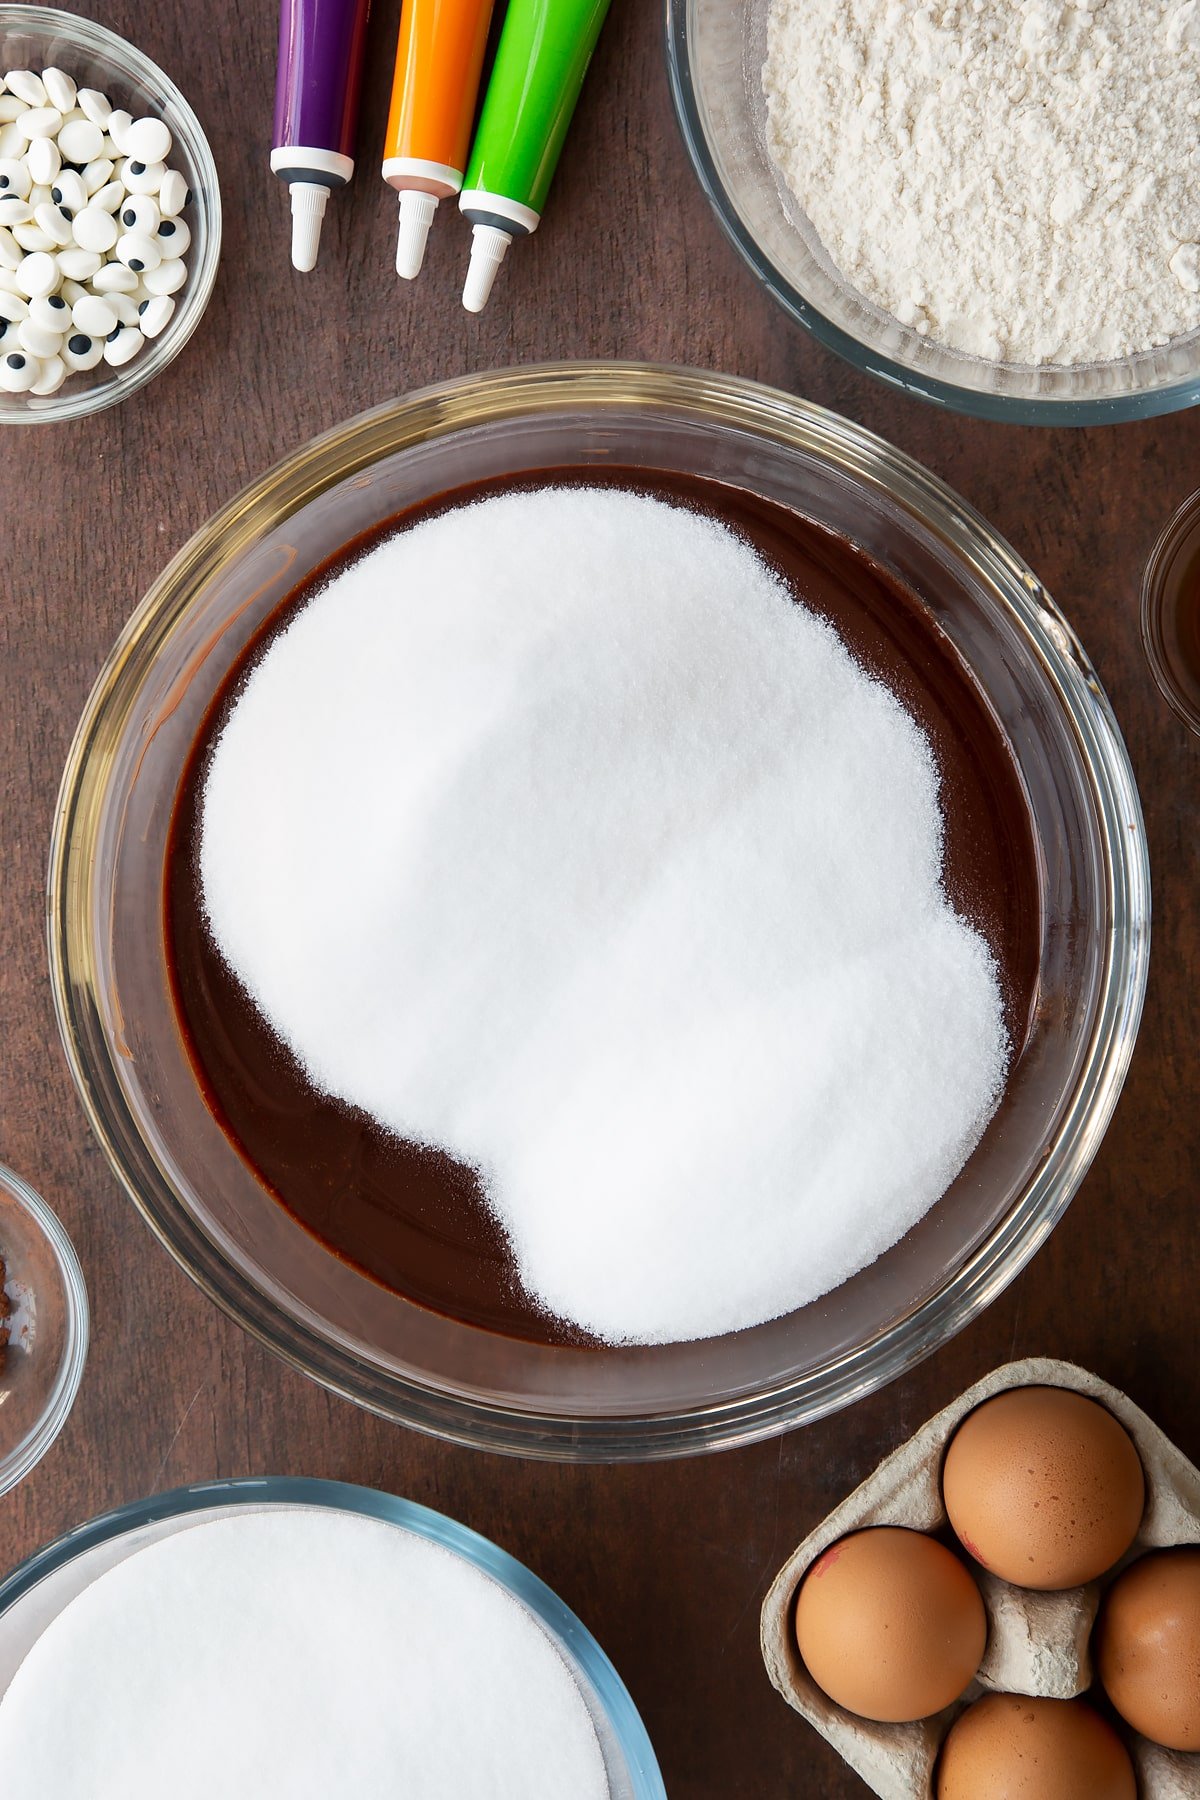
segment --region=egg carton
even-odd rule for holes
[[[991,1372],[930,1420],[894,1452],[801,1543],[780,1570],[766,1596],[761,1615],[761,1649],[770,1678],[785,1700],[822,1734],[881,1800],[934,1800],[933,1775],[941,1746],[955,1717],[984,1692],[1000,1691],[1067,1700],[1085,1693],[1092,1681],[1090,1639],[1102,1591],[1114,1574],[1148,1550],[1200,1543],[1200,1472],[1128,1397],[1087,1371],[1056,1359],[1034,1358],[1007,1364]],[[861,1719],[832,1703],[809,1677],[799,1656],[794,1636],[794,1601],[802,1576],[833,1542],[862,1527],[893,1525],[934,1533],[953,1541],[941,1491],[941,1467],[947,1444],[960,1422],[982,1402],[1005,1389],[1035,1385],[1068,1388],[1099,1401],[1126,1427],[1138,1450],[1146,1479],[1147,1507],[1128,1555],[1102,1581],[1055,1593],[1015,1588],[971,1564],[983,1596],[989,1624],[986,1654],[975,1679],[960,1700],[931,1718],[910,1724],[881,1724]],[[1137,1771],[1140,1800],[1200,1800],[1200,1754],[1176,1754],[1125,1732]]]

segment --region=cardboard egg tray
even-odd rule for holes
[[[1092,1680],[1089,1640],[1103,1590],[1115,1573],[1149,1549],[1200,1543],[1200,1473],[1137,1406],[1120,1392],[1081,1368],[1054,1359],[1027,1359],[994,1370],[930,1420],[890,1456],[801,1543],[778,1573],[764,1601],[761,1619],[761,1648],[770,1678],[788,1703],[822,1734],[881,1800],[934,1800],[933,1776],[940,1748],[956,1715],[988,1690],[1064,1699],[1084,1694]],[[796,1651],[793,1602],[803,1574],[823,1551],[846,1534],[867,1526],[897,1525],[934,1533],[954,1543],[941,1493],[941,1469],[945,1449],[958,1424],[983,1401],[1004,1389],[1030,1385],[1069,1387],[1104,1404],[1127,1429],[1139,1452],[1146,1480],[1147,1504],[1135,1542],[1115,1571],[1082,1588],[1047,1593],[1015,1588],[980,1569],[961,1551],[979,1582],[989,1621],[987,1648],[977,1676],[960,1700],[932,1718],[910,1724],[878,1724],[857,1717],[832,1703],[810,1679]],[[1200,1800],[1200,1754],[1172,1753],[1124,1731],[1137,1770],[1140,1800]]]

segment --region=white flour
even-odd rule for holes
[[[971,354],[1005,362],[1075,364],[1117,358],[1159,346],[1200,327],[1200,0],[771,0],[764,81],[770,153],[841,274],[864,296],[931,339]]]

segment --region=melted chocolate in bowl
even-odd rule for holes
[[[231,1141],[272,1195],[333,1253],[406,1298],[474,1325],[547,1344],[583,1343],[578,1332],[545,1314],[523,1293],[502,1231],[490,1215],[473,1172],[438,1152],[396,1139],[362,1113],[317,1093],[226,967],[207,927],[197,878],[198,827],[209,755],[248,672],[317,587],[382,539],[456,505],[537,482],[528,477],[485,482],[441,496],[384,524],[347,546],[292,592],[252,639],[218,691],[185,767],[171,825],[165,903],[173,994],[184,1039],[207,1104]],[[611,485],[634,489],[712,515],[750,541],[803,602],[832,623],[858,661],[892,690],[927,732],[940,770],[945,831],[944,883],[955,907],[983,934],[996,957],[1014,1061],[1024,1044],[1039,966],[1040,900],[1032,821],[1016,763],[1000,726],[973,675],[914,594],[847,540],[780,505],[708,479],[608,467],[602,470],[547,470],[539,481],[561,485]]]

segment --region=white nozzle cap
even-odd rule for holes
[[[487,304],[498,270],[512,241],[509,233],[493,225],[474,223],[470,262],[463,294],[463,305],[469,312],[480,313]]]
[[[438,198],[425,192],[407,188],[399,193],[399,232],[396,261],[396,272],[406,279],[413,279],[418,275],[422,266],[429,232],[438,206]]]
[[[310,272],[316,265],[322,226],[329,190],[324,184],[294,180],[290,185],[292,216],[292,240],[291,253],[293,266],[299,271]]]

